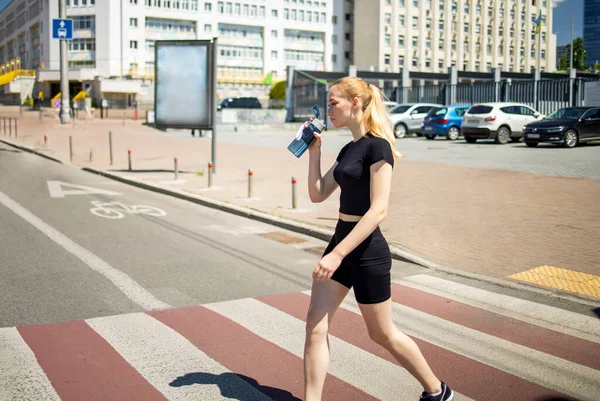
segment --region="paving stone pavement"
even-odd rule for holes
[[[573,173],[570,158],[577,164],[577,149],[530,149],[542,158],[536,163],[524,163],[510,153],[523,152],[518,143],[502,147],[484,144],[474,146],[459,142],[447,143],[442,138],[432,142],[417,140],[399,140],[396,145],[407,157],[399,161],[395,169],[388,215],[381,229],[389,241],[417,255],[449,267],[494,277],[503,277],[546,264],[600,276],[600,248],[596,245],[600,234],[600,179],[600,157],[583,162],[578,168],[582,174]],[[49,114],[39,121],[37,113],[25,113],[20,117],[12,111],[19,120],[19,136],[10,138],[1,133],[0,137],[30,147],[64,162],[69,163],[69,136],[73,137],[73,165],[91,167],[163,185],[321,227],[334,228],[337,217],[339,190],[323,203],[313,205],[308,198],[306,183],[308,157],[295,158],[280,144],[287,144],[294,130],[293,125],[272,126],[242,131],[248,136],[268,130],[272,133],[253,145],[236,143],[231,137],[238,134],[229,127],[220,127],[218,133],[216,172],[211,189],[207,187],[207,165],[211,155],[211,139],[190,137],[189,132],[161,132],[145,125],[139,120],[77,120],[63,126]],[[334,161],[340,147],[350,139],[348,133],[331,131],[331,143],[325,146],[322,161],[323,173]],[[486,161],[452,153],[462,146],[466,152],[484,151],[506,154],[508,162]],[[424,146],[446,153],[435,162],[424,157]],[[297,178],[298,208],[292,209],[291,178]],[[109,163],[108,131],[113,133],[114,165]],[[529,171],[512,171],[505,167],[513,162],[528,166]],[[253,170],[253,198],[248,198],[248,168]],[[600,156],[600,145],[588,145],[580,150]],[[174,180],[173,160],[177,156],[179,163],[178,181]],[[132,171],[128,170],[127,150],[132,150]],[[270,135],[277,138],[271,147],[264,145]],[[0,109],[0,118],[11,113]],[[556,160],[555,164],[549,165],[547,160]]]

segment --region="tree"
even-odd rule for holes
[[[576,38],[573,42],[573,67],[577,70],[586,70],[585,64],[586,66],[587,55],[585,51],[583,39],[581,38]],[[567,44],[568,52],[568,60],[570,60],[571,44]]]
[[[566,71],[569,67],[569,61],[566,55],[563,54],[560,59],[559,66],[559,70],[564,71]]]

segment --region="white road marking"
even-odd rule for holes
[[[63,198],[69,195],[83,195],[98,194],[109,195],[113,196],[122,195],[119,193],[107,190],[80,185],[59,181],[49,181],[47,182],[49,193],[52,198]],[[62,188],[73,188],[71,189],[64,189]]]
[[[171,306],[156,298],[130,277],[121,271],[111,266],[102,259],[73,241],[43,221],[6,195],[0,191],[0,203],[28,222],[47,236],[56,243],[90,267],[93,270],[99,273],[108,279],[132,301],[141,307],[146,310],[156,310],[168,308]]]
[[[33,352],[20,335],[16,328],[0,328],[0,373],[0,400],[29,400],[52,401],[60,401],[60,398],[54,389],[50,381],[39,364]]]

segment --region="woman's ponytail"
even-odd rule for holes
[[[367,84],[370,99],[364,111],[363,120],[364,128],[373,135],[385,139],[389,142],[395,158],[401,158],[405,156],[396,150],[395,143],[395,139],[389,118],[389,114],[384,103],[384,97],[379,88],[373,85]]]

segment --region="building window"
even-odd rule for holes
[[[217,5],[217,12],[221,14],[225,13],[224,12],[224,3],[221,1],[219,1]]]
[[[205,12],[212,12],[212,3],[208,2],[207,1],[204,5],[204,8]]]
[[[403,35],[400,35],[398,39],[398,43],[399,47],[403,48],[405,44],[405,40]]]
[[[137,27],[138,25],[138,19],[136,18],[130,18],[130,27]]]
[[[204,27],[204,32],[207,33],[211,33],[212,29],[212,28],[211,24],[205,24]]]
[[[438,68],[444,68],[444,60],[442,59],[441,58],[438,62]]]
[[[337,17],[338,16],[334,15],[332,17],[332,24],[336,25],[337,23]]]
[[[413,16],[412,27],[414,29],[418,29],[418,18],[417,16]]]
[[[384,64],[386,65],[390,65],[390,56],[391,55],[387,54],[385,55],[384,56]]]
[[[385,15],[384,20],[385,24],[391,24],[391,13],[385,13]]]
[[[412,61],[412,66],[414,67],[418,67],[418,60],[417,58],[413,58]]]
[[[443,39],[439,39],[438,44],[438,46],[439,50],[443,50],[444,48],[444,41]]]
[[[336,63],[337,61],[337,56],[336,54],[332,54],[332,63]]]
[[[399,26],[401,27],[405,27],[405,16],[403,15],[399,15]]]
[[[135,40],[133,40],[129,42],[130,48],[131,49],[138,49],[138,42]]]
[[[403,67],[404,65],[404,56],[399,56],[398,61],[398,63],[399,67]]]
[[[398,4],[400,8],[401,7],[404,8],[405,6],[405,0],[398,0]]]
[[[541,51],[541,59],[545,59],[545,51],[543,48]]]
[[[332,35],[332,42],[333,44],[337,44],[337,35],[333,34],[335,35]]]
[[[272,30],[271,33],[271,37],[273,38],[277,38],[278,36],[278,31],[276,30]]]
[[[385,34],[384,41],[384,42],[386,46],[390,46],[391,44],[391,35],[389,34]]]
[[[431,48],[431,41],[430,39],[426,39],[426,48],[429,49]]]
[[[284,18],[285,20],[289,20],[289,9],[285,8],[284,11]],[[245,10],[247,6],[248,5],[244,5]]]
[[[130,0],[130,4],[135,5],[139,4],[138,3],[137,0]]]
[[[469,34],[469,23],[464,23],[464,32],[465,34]]]
[[[271,57],[273,60],[277,60],[278,57],[277,50],[273,50],[271,53]]]
[[[440,0],[439,3],[439,10],[443,12],[444,10],[444,0]]]
[[[419,6],[419,0],[413,0],[413,7],[414,7],[418,8]]]
[[[351,59],[350,54],[349,50],[348,52],[347,50],[345,53],[345,58],[346,60],[350,60]]]
[[[444,22],[445,21],[441,20],[439,22],[439,30],[442,31],[443,31],[444,27]]]
[[[415,48],[418,46],[418,39],[415,37],[413,37],[412,40],[412,47]]]
[[[277,18],[278,16],[278,11],[277,9],[273,9],[272,12],[272,16],[273,18]]]
[[[428,58],[427,58],[425,63],[425,67],[428,68],[432,67],[431,66],[431,60]]]

